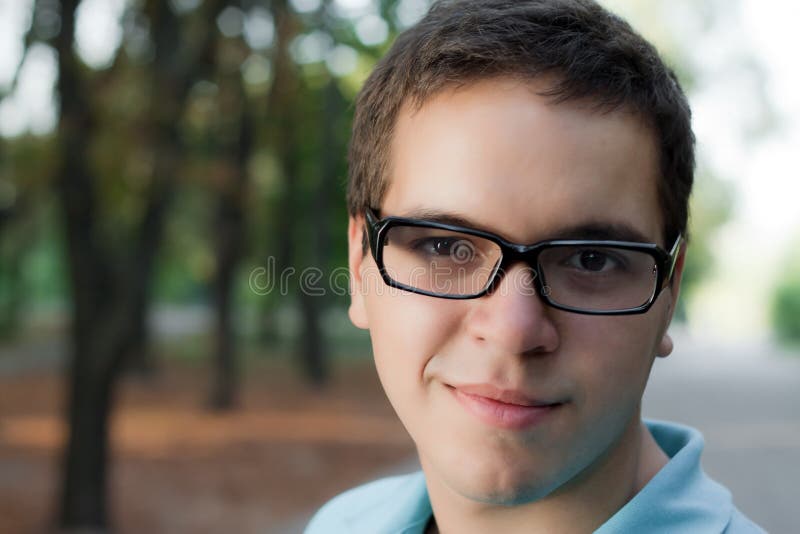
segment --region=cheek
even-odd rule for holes
[[[569,360],[565,363],[572,368],[572,376],[580,392],[582,400],[591,406],[607,410],[610,404],[638,402],[644,389],[660,337],[661,329],[659,320],[654,313],[636,316],[597,317],[579,316],[570,323],[569,330],[561,339],[572,347],[565,346],[563,353]]]
[[[459,306],[455,302],[423,296],[386,288],[386,291],[377,291],[367,296],[366,302],[370,333],[377,371],[386,393],[398,414],[405,421],[405,413],[409,411],[410,405],[418,405],[424,402],[426,394],[423,376],[426,364],[457,334],[460,323]]]

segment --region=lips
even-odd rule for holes
[[[486,384],[471,384],[467,385],[448,386],[458,402],[466,411],[484,423],[499,428],[517,430],[528,429],[542,423],[556,412],[564,403],[564,401],[533,397],[517,390],[502,389]]]

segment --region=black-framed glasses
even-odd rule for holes
[[[514,244],[490,232],[427,220],[391,216],[379,220],[374,211],[368,208],[365,212],[367,236],[371,252],[383,280],[388,286],[428,296],[450,299],[469,299],[481,297],[494,289],[510,266],[523,261],[530,269],[530,275],[519,290],[538,294],[546,304],[559,309],[582,314],[604,315],[644,314],[671,280],[682,238],[678,235],[669,253],[656,244],[610,240],[549,240],[530,245]]]

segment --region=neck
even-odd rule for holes
[[[527,532],[541,532],[565,534],[594,531],[626,504],[669,460],[642,421],[637,411],[618,442],[592,466],[542,499],[517,506],[493,505],[472,501],[452,491],[426,467],[425,459],[421,457],[435,519],[430,522],[425,533]]]

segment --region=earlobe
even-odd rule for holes
[[[668,356],[672,353],[674,346],[673,341],[668,333],[665,332],[662,337],[657,349],[656,356],[663,358]]]
[[[363,250],[363,226],[364,222],[361,217],[350,217],[348,225],[348,257],[350,300],[350,305],[348,309],[348,314],[351,321],[357,328],[368,329],[368,323],[365,303],[364,284],[361,269],[366,256]]]

